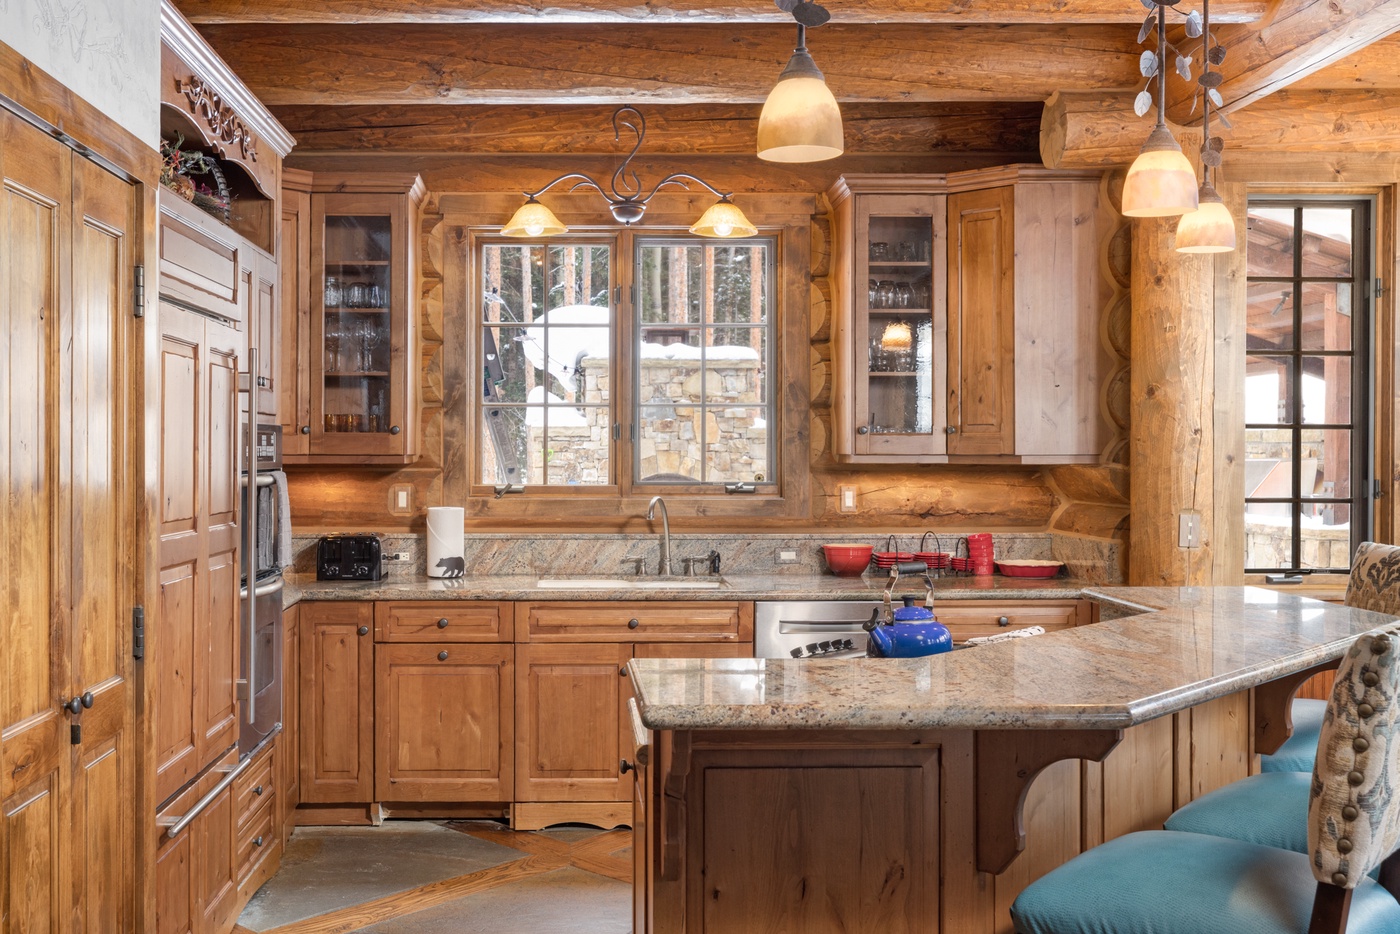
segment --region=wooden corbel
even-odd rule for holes
[[[1291,701],[1300,686],[1315,675],[1329,671],[1335,671],[1340,663],[1338,658],[1254,687],[1254,744],[1256,753],[1268,755],[1277,751],[1292,734]]]

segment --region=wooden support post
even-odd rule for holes
[[[1341,660],[1332,660],[1258,686],[1254,690],[1254,745],[1256,753],[1268,755],[1277,751],[1292,733],[1291,702],[1299,687],[1315,675],[1329,671],[1335,671]]]
[[[1025,848],[1025,831],[1022,811],[1028,789],[1035,778],[1044,768],[1063,759],[1078,758],[1101,762],[1123,738],[1122,730],[1046,730],[978,731],[975,742],[976,805],[976,867],[979,872],[1002,874]]]
[[[1211,584],[1213,536],[1214,268],[1212,257],[1175,252],[1176,217],[1140,219],[1134,223],[1132,254],[1131,398],[1134,404],[1130,429],[1130,516],[1128,584],[1138,586],[1198,586]],[[1195,547],[1183,548],[1178,545],[1181,516],[1190,512],[1200,525]],[[1186,140],[1183,149],[1195,148]]]

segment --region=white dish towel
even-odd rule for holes
[[[284,570],[290,569],[293,565],[292,533],[287,478],[283,470],[271,471],[278,511],[279,521],[276,532],[277,554],[277,564]]]

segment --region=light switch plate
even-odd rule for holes
[[[838,511],[842,513],[853,513],[857,512],[857,499],[858,495],[856,486],[850,486],[844,485],[839,487],[839,500]]]
[[[1179,547],[1192,549],[1200,547],[1201,529],[1201,516],[1199,512],[1191,511],[1179,513]]]
[[[413,486],[409,484],[395,484],[389,488],[388,503],[389,514],[403,516],[412,515],[414,511],[413,500]]]

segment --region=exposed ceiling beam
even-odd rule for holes
[[[1277,9],[1264,21],[1255,25],[1223,26],[1214,32],[1228,54],[1220,69],[1225,79],[1220,88],[1226,112],[1243,108],[1345,58],[1400,29],[1400,0],[1278,0]],[[1192,115],[1191,103],[1195,85],[1177,81],[1168,83],[1169,115],[1179,122],[1199,120],[1200,107]],[[1394,61],[1386,66],[1393,72]]]
[[[1225,165],[1228,170],[1232,154],[1277,152],[1302,153],[1386,153],[1400,148],[1400,102],[1384,92],[1366,91],[1283,91],[1230,116],[1234,128],[1221,132],[1226,142]],[[1084,168],[1126,165],[1133,160],[1151,128],[1152,121],[1133,114],[1131,93],[1111,94],[1059,94],[1048,100],[1042,120],[1041,156],[1047,166],[1058,168]]]
[[[1343,59],[1300,79],[1288,87],[1292,90],[1400,89],[1400,35],[1391,35],[1355,52]]]
[[[267,105],[410,104],[441,103],[484,104],[757,103],[764,100],[792,51],[794,28],[756,24],[743,30],[708,24],[635,28],[605,26],[407,25],[341,27],[309,25],[206,26],[203,30],[216,49]],[[809,46],[837,98],[847,101],[1045,100],[1053,91],[1133,87],[1138,81],[1138,48],[1133,30],[1119,26],[828,26],[809,36]]]
[[[289,3],[285,0],[178,0],[181,11],[193,23],[565,23],[787,23],[792,19],[769,0],[477,0],[467,3],[456,0],[324,0],[314,3]],[[940,23],[953,24],[998,23],[1066,24],[1071,23],[1137,23],[1144,15],[1139,5],[1121,0],[895,0],[825,0],[834,22],[847,24]],[[1267,10],[1267,0],[1216,0],[1211,15],[1217,23],[1258,21]]]
[[[302,105],[276,108],[277,116],[297,139],[297,152],[398,152],[484,154],[586,154],[625,155],[633,141],[625,130],[621,142],[614,140],[610,106],[455,106],[433,105],[326,107]],[[853,153],[1012,152],[1034,151],[1039,142],[1041,103],[847,104],[844,121],[848,151]],[[753,154],[760,106],[705,104],[647,107],[645,153]]]

